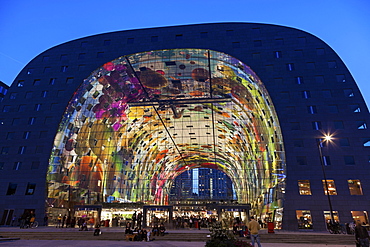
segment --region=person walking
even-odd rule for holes
[[[260,225],[254,218],[252,215],[250,218],[250,221],[248,225],[248,228],[250,232],[251,243],[252,247],[254,247],[254,243],[257,242],[258,247],[261,247],[259,235]]]
[[[356,222],[355,233],[356,245],[360,247],[369,247],[369,235],[367,229],[363,226],[362,226],[360,221],[358,221]]]

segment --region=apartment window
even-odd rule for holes
[[[313,130],[321,130],[322,129],[322,125],[320,121],[314,121],[313,123],[312,121],[312,126]]]
[[[361,112],[360,106],[358,104],[354,104],[349,106],[352,112],[357,113]]]
[[[298,184],[299,190],[300,195],[311,195],[310,182],[309,180],[298,180]]]
[[[275,45],[284,45],[284,39],[280,38],[279,39],[275,39]]]
[[[175,40],[182,40],[183,39],[183,35],[182,34],[178,34],[176,35],[175,36]]]
[[[201,32],[200,35],[201,38],[208,38],[208,32]]]
[[[66,84],[72,84],[74,79],[73,77],[70,77],[66,79]]]
[[[345,147],[351,146],[349,144],[349,142],[348,138],[340,138],[339,141],[340,146]]]
[[[25,195],[33,195],[36,187],[36,184],[34,183],[28,183],[27,186],[26,190]]]
[[[64,92],[66,91],[62,90],[58,90],[57,95],[57,97],[63,97],[64,96]]]
[[[253,43],[254,43],[254,47],[261,47],[262,45],[262,41],[260,40],[254,40]]]
[[[31,165],[31,169],[34,170],[38,169],[40,164],[40,162],[38,161],[33,161]]]
[[[336,105],[330,105],[328,106],[329,112],[329,113],[334,114],[338,113],[338,106]]]
[[[80,53],[78,56],[78,58],[79,60],[87,58],[86,57],[86,53]]]
[[[30,137],[31,132],[29,131],[27,131],[23,133],[23,139],[29,139]]]
[[[298,43],[301,44],[306,44],[306,37],[298,37]]]
[[[306,91],[302,91],[302,97],[306,99],[311,98],[311,96],[310,91],[304,90]]]
[[[97,52],[97,58],[103,58],[104,56],[104,52]]]
[[[337,64],[336,61],[328,61],[328,67],[334,69],[332,68],[337,68]]]
[[[11,105],[4,105],[2,111],[3,112],[10,112],[11,107],[9,106]]]
[[[13,118],[12,122],[12,126],[18,126],[20,122],[20,119],[18,118]]]
[[[15,132],[8,132],[6,138],[6,140],[10,140],[14,139]]]
[[[232,42],[232,48],[240,48],[240,42]]]
[[[352,98],[350,97],[354,97],[354,94],[352,89],[344,89],[344,93],[345,97]]]
[[[33,68],[29,68],[27,71],[27,74],[33,74],[34,70]]]
[[[363,121],[356,121],[357,127],[357,129],[367,129],[367,125],[365,121],[366,120],[361,120]]]
[[[9,153],[9,149],[11,149],[7,146],[3,147],[2,146],[1,153],[3,155],[7,155]]]
[[[319,75],[314,77],[316,78],[315,79],[316,83],[324,83],[325,82],[324,77],[325,76]]]
[[[361,184],[360,180],[348,180],[348,184],[350,193],[352,195],[363,195],[362,190]]]
[[[50,58],[49,56],[43,56],[42,62],[43,61],[44,62],[48,62]]]
[[[325,167],[326,166],[331,166],[331,164],[330,157],[328,156],[322,156],[323,162]]]
[[[83,41],[85,42],[81,42],[81,46],[82,48],[87,47],[88,43],[87,41]]]
[[[337,129],[344,129],[344,126],[343,121],[335,121],[333,122],[334,124],[334,128]]]
[[[298,223],[298,229],[313,229],[312,218],[310,210],[296,210],[296,215]]]
[[[36,86],[40,85],[41,81],[40,79],[36,79],[33,81],[33,85]]]
[[[303,57],[303,51],[301,50],[295,50],[294,52],[294,56],[297,57]]]
[[[306,68],[309,69],[315,69],[315,63],[313,62],[307,62],[306,64]]]
[[[61,66],[61,72],[67,72],[68,66]]]
[[[328,191],[329,193],[329,195],[337,195],[337,193],[335,185],[334,180],[322,180],[324,192],[326,196]],[[327,186],[326,188],[326,184],[327,182]]]
[[[337,77],[336,78],[337,82],[341,83],[345,83],[346,81],[345,75],[343,74],[339,74],[335,76]]]
[[[282,52],[280,51],[274,51],[274,57],[277,58],[281,58],[282,56]]]
[[[158,36],[151,36],[151,42],[158,42]]]
[[[299,76],[294,78],[296,79],[295,80],[296,84],[300,84],[298,85],[303,84],[303,77]]]
[[[54,85],[56,81],[56,78],[51,78],[49,82],[49,85]]]
[[[127,40],[127,44],[133,44],[134,42],[134,38],[128,38]]]
[[[33,95],[33,92],[26,92],[25,97],[27,99],[31,99]]]
[[[294,68],[294,64],[293,63],[289,63],[285,65],[287,66],[286,67],[288,71],[292,71],[296,68]]]
[[[27,147],[25,146],[20,146],[18,150],[18,154],[25,154]]]
[[[48,93],[48,91],[42,91],[41,96],[42,98],[46,98]]]
[[[111,44],[111,40],[104,40],[104,46],[110,45]]]
[[[19,80],[17,86],[18,87],[23,87],[25,83],[25,81],[23,80]]]
[[[345,165],[352,165],[350,166],[355,165],[355,163],[354,156],[344,156],[344,161]]]
[[[50,67],[45,67],[43,72],[46,73],[50,73],[51,69]]]
[[[322,90],[322,94],[323,98],[331,98],[332,97],[331,90]]]
[[[14,195],[16,193],[17,185],[18,184],[13,183],[9,183],[6,195]]]
[[[41,104],[35,104],[34,110],[36,111],[40,111],[41,107]]]
[[[320,55],[325,55],[325,49],[323,48],[316,48],[316,51],[317,55],[322,56]]]
[[[52,123],[52,119],[54,118],[50,117],[45,117],[44,124],[48,125],[46,124],[51,124]]]
[[[309,115],[310,114],[316,114],[317,112],[316,106],[310,105],[312,106],[309,106],[307,107]]]
[[[303,165],[307,165],[307,160],[306,156],[298,156],[296,157],[297,165],[301,165],[299,166]]]
[[[63,61],[67,60],[68,56],[67,54],[63,54],[60,56],[60,60]]]
[[[11,93],[9,98],[12,99],[16,99],[18,94],[19,93]]]
[[[28,125],[34,125],[35,123],[36,118],[34,117],[30,117],[28,121]]]
[[[22,162],[14,162],[13,169],[14,170],[20,170],[21,168]]]

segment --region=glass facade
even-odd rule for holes
[[[272,209],[282,208],[283,193],[285,186],[285,158],[278,118],[264,85],[253,71],[239,60],[221,52],[199,49],[175,49],[145,52],[121,57],[105,64],[92,73],[81,85],[72,97],[59,125],[50,159],[47,177],[48,187],[48,202],[50,207],[72,207],[78,204],[92,204],[107,202],[138,203],[161,205],[167,205],[172,184],[179,175],[194,168],[208,168],[220,170],[231,179],[238,203],[251,203],[259,213]]]

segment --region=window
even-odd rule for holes
[[[78,68],[79,71],[81,71],[85,70],[86,66],[87,65],[79,65]]]
[[[11,110],[10,105],[4,105],[2,111],[3,112],[10,112],[10,108]]]
[[[330,157],[328,156],[322,156],[323,162],[325,167],[326,166],[331,166],[331,164]]]
[[[52,123],[52,119],[54,118],[50,117],[45,117],[44,124],[48,125],[46,124],[51,124]]]
[[[363,121],[356,121],[357,125],[357,129],[367,129],[367,125],[365,121],[366,120],[361,120]]]
[[[349,142],[348,138],[340,138],[339,141],[340,146],[345,147],[351,146],[349,144]]]
[[[298,184],[299,190],[300,195],[311,195],[310,183],[309,180],[298,180]]]
[[[348,184],[351,196],[352,195],[363,195],[360,180],[348,180]]]
[[[303,51],[301,50],[295,50],[294,52],[294,56],[297,57],[303,57]]]
[[[254,43],[254,47],[261,47],[262,45],[262,41],[260,40],[254,40],[253,43]]]
[[[325,76],[319,75],[314,77],[316,78],[315,79],[316,83],[324,83],[325,82],[324,77]]]
[[[44,62],[48,62],[50,58],[49,56],[44,56],[42,60]]]
[[[27,71],[27,74],[33,74],[34,70],[33,68],[29,68]]]
[[[78,58],[79,60],[87,58],[86,57],[86,53],[80,53],[78,56]]]
[[[329,105],[328,108],[329,109],[329,113],[335,114],[338,113],[338,106],[336,105]]]
[[[35,123],[36,118],[34,117],[30,117],[28,121],[28,125],[34,125]]]
[[[344,92],[345,97],[352,98],[350,97],[354,97],[354,94],[352,89],[345,89],[343,90]]]
[[[316,48],[316,51],[317,55],[322,56],[320,55],[325,55],[325,49],[323,48]]]
[[[323,98],[331,98],[332,97],[331,90],[322,90],[322,94]]]
[[[24,104],[20,105],[19,104],[18,111],[19,112],[24,112],[26,109],[26,105],[22,105]]]
[[[28,183],[27,186],[25,195],[33,195],[35,190],[36,184],[34,183]]]
[[[303,84],[303,77],[299,76],[294,78],[296,79],[295,80],[296,84],[300,84],[298,85]]]
[[[240,48],[240,42],[232,42],[232,48]]]
[[[46,131],[40,131],[39,138],[41,139],[42,138],[46,138],[47,137],[47,133],[49,132]]]
[[[298,43],[301,44],[306,44],[306,37],[298,37]]]
[[[68,66],[61,66],[61,72],[66,72],[68,68]]]
[[[330,195],[337,195],[337,193],[335,185],[334,180],[322,180],[324,192],[326,196],[328,191]],[[327,187],[326,185],[327,182]]]
[[[43,72],[46,73],[50,73],[51,69],[50,67],[45,67]]]
[[[352,112],[357,113],[361,112],[360,106],[358,104],[354,104],[349,106]]]
[[[34,170],[39,168],[40,162],[38,161],[33,161],[31,165],[31,169]]]
[[[104,52],[97,52],[97,58],[103,58],[104,56]]]
[[[336,78],[337,82],[343,83],[347,82],[346,81],[345,75],[341,74],[337,74],[339,75],[336,75]]]
[[[111,44],[111,40],[104,40],[104,46],[110,45]]]
[[[18,154],[25,154],[26,150],[27,147],[25,146],[20,146],[18,150]]]
[[[183,35],[182,34],[178,34],[176,35],[175,36],[175,40],[182,40],[183,39]]]
[[[54,85],[56,81],[56,78],[51,78],[49,82],[49,85]]]
[[[68,84],[72,84],[74,79],[73,77],[70,77],[66,79],[66,83]]]
[[[20,119],[18,118],[13,118],[12,122],[12,126],[18,126],[20,123]]]
[[[298,223],[298,229],[313,229],[312,218],[310,210],[296,210],[296,215]]]
[[[307,62],[306,64],[306,68],[309,69],[315,69],[316,67],[315,68],[315,63],[313,62]]]
[[[36,86],[40,85],[41,80],[40,79],[36,79],[33,81],[33,85]]]
[[[6,140],[10,140],[14,139],[15,132],[8,132],[6,138]]]
[[[292,71],[296,68],[294,68],[294,64],[293,63],[289,63],[285,65],[287,66],[286,67],[288,71]]]
[[[307,160],[306,156],[298,156],[296,157],[297,165],[301,165],[299,166],[303,165],[307,165]]]
[[[309,115],[310,114],[316,114],[317,112],[316,106],[310,105],[312,106],[309,106],[307,107]]]
[[[36,146],[35,154],[36,153],[42,153],[43,151],[44,146],[40,145],[38,146]]]
[[[321,130],[322,129],[322,125],[320,121],[314,121],[313,123],[312,121],[312,126],[313,130]]]
[[[4,162],[0,162],[0,170],[3,170],[4,168]]]
[[[300,122],[291,122],[291,130],[299,130],[302,128],[300,126]]]
[[[58,90],[57,95],[57,97],[63,97],[64,93],[64,90]]]
[[[151,42],[158,42],[158,36],[151,36]]]
[[[33,95],[33,92],[26,92],[25,97],[27,99],[31,99]]]
[[[284,39],[280,38],[276,39],[275,40],[275,45],[284,45]]]
[[[41,104],[35,104],[34,110],[36,111],[40,111],[41,107]]]
[[[306,91],[302,91],[302,97],[306,99],[311,98],[311,96],[310,91],[304,90]]]
[[[334,128],[337,129],[344,129],[344,126],[343,121],[335,121],[333,122],[334,124]]]
[[[200,37],[204,39],[204,38],[208,38],[208,32],[201,32],[200,35]]]
[[[332,69],[335,68],[337,68],[337,64],[336,61],[328,61],[328,67]]]
[[[18,87],[23,87],[25,82],[24,80],[19,80],[17,86]]]
[[[22,162],[14,162],[13,169],[14,170],[20,170],[21,168]]]
[[[29,139],[30,137],[31,132],[30,131],[26,131],[25,133],[24,131],[23,138],[24,139]]]
[[[60,56],[60,60],[63,61],[67,60],[68,56],[67,54],[63,54]]]
[[[133,44],[134,42],[134,38],[128,38],[127,40],[127,44]]]
[[[6,195],[14,195],[16,193],[17,185],[18,184],[13,183],[9,183]]]
[[[3,147],[2,146],[1,153],[3,155],[7,155],[9,152],[9,147],[7,146]]]
[[[16,99],[18,93],[11,93],[9,98],[12,99]]]
[[[344,161],[345,165],[352,165],[350,166],[355,165],[355,163],[354,156],[344,156]]]

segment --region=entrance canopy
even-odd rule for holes
[[[259,78],[249,67],[237,59],[221,52],[201,49],[175,49],[144,52],[121,57],[105,64],[92,73],[79,87],[68,104],[59,127],[51,154],[48,174],[49,196],[59,202],[66,201],[70,203],[117,202],[142,202],[148,204],[167,205],[171,184],[178,175],[190,169],[203,167],[221,170],[231,178],[239,203],[252,203],[259,206],[280,205],[285,175],[285,160],[279,123],[271,99]]]

